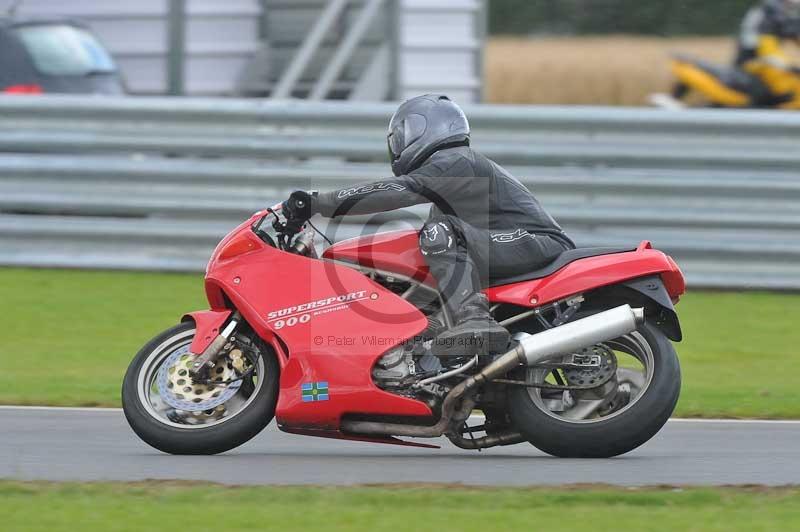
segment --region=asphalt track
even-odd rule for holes
[[[672,420],[651,442],[623,457],[604,460],[565,460],[548,457],[527,444],[486,450],[480,452],[459,450],[444,440],[434,442],[443,446],[437,450],[332,440],[283,434],[272,425],[250,443],[228,453],[213,457],[168,456],[148,447],[132,433],[118,409],[67,409],[0,407],[0,478],[86,481],[164,479],[204,480],[232,484],[312,484],[339,485],[389,483],[460,483],[472,485],[531,485],[601,483],[628,486],[661,485],[732,485],[753,484],[776,485],[800,484],[800,422],[761,422]]]

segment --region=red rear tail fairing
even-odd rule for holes
[[[493,287],[486,290],[487,295],[492,302],[513,304],[521,306],[539,306],[566,298],[572,295],[624,282],[632,279],[654,275],[660,276],[670,297],[675,301],[685,292],[685,282],[681,272],[673,260],[661,251],[652,249],[649,242],[644,242],[634,251],[586,258],[572,262],[548,277],[507,285]]]

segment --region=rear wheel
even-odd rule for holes
[[[123,409],[130,426],[145,442],[159,450],[173,454],[216,454],[239,446],[259,433],[273,418],[277,400],[279,367],[273,352],[261,342],[242,338],[233,349],[222,355],[206,377],[200,382],[193,381],[189,375],[188,364],[194,357],[188,352],[195,333],[194,323],[183,323],[164,332],[145,345],[130,364],[123,382],[122,395]]]
[[[586,388],[602,382],[599,387],[577,391],[565,391],[532,387],[514,386],[510,393],[509,411],[516,429],[537,448],[554,456],[598,458],[615,456],[631,451],[649,440],[662,428],[673,412],[679,396],[681,382],[678,358],[671,343],[655,325],[646,322],[632,333],[597,346],[588,351],[597,357],[598,367],[571,369],[567,371],[532,368],[527,370],[526,381],[534,383],[564,384]]]

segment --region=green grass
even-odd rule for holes
[[[183,312],[206,308],[202,277],[193,275],[41,270],[0,269],[0,304],[4,315],[3,332],[0,336],[0,403],[15,404],[118,406],[122,378],[129,362],[140,347],[159,332],[179,322]]]
[[[0,269],[0,302],[3,313],[3,332],[0,336],[0,404],[92,405],[119,406],[119,387],[126,367],[138,348],[158,332],[178,322],[184,312],[206,307],[201,276],[195,275],[127,273],[46,270]],[[785,418],[800,417],[800,402],[792,399],[797,397],[797,377],[800,373],[800,294],[724,293],[692,292],[678,305],[686,340],[676,346],[681,359],[684,381],[678,416],[703,416]]]
[[[796,530],[800,523],[800,489],[653,489],[627,490],[607,488],[529,489],[483,489],[459,487],[337,488],[255,487],[251,488],[171,483],[109,484],[60,484],[0,482],[0,512],[5,532],[57,532],[61,531],[114,532],[151,530],[230,531],[387,531],[410,530],[429,531],[548,530],[553,532],[586,529],[596,530],[699,531],[741,531]]]

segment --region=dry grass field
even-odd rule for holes
[[[667,90],[670,85],[668,62],[671,53],[680,52],[722,64],[730,62],[734,53],[734,41],[728,38],[660,38],[625,36],[605,37],[545,38],[494,38],[489,43],[486,51],[487,101],[497,103],[646,105],[647,94]]]

